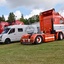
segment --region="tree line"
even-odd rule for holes
[[[39,21],[39,16],[37,15],[35,15],[27,19],[24,18],[23,14],[20,16],[22,17],[17,20],[24,22],[24,24],[31,24]],[[4,15],[0,16],[0,22],[4,21],[5,23],[5,21],[11,23],[15,21],[16,19],[16,17],[13,12],[10,12],[8,17],[8,21],[7,19],[6,21]]]

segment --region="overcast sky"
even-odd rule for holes
[[[7,20],[8,15],[10,12],[14,12],[15,16],[16,14],[16,19],[20,18],[22,13],[24,16],[24,18],[28,18],[34,15],[39,14],[39,13],[45,11],[43,10],[48,10],[54,8],[55,8],[55,10],[59,12],[63,17],[64,15],[64,0],[0,0],[0,16],[3,15],[4,15]]]

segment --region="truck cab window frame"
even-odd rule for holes
[[[60,20],[60,24],[63,24],[64,22],[61,18]]]
[[[11,34],[15,32],[15,28],[12,28],[9,32],[8,34]]]
[[[23,32],[23,28],[18,28],[18,32]]]

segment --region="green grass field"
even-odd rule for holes
[[[19,43],[5,44],[7,45],[1,44],[0,45],[0,64],[64,64],[64,40],[60,41],[56,41],[48,43],[45,43],[37,45],[22,45]]]

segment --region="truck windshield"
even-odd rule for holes
[[[3,34],[7,33],[10,29],[11,28],[5,28],[3,32],[1,33]]]
[[[30,26],[26,27],[26,32],[29,34],[34,33],[34,29],[35,30],[33,26],[29,25]]]

